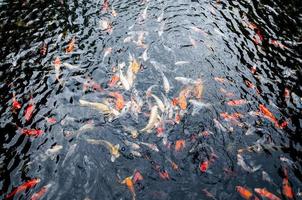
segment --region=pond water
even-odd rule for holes
[[[241,1],[223,0],[210,1],[200,0],[100,0],[15,1],[1,0],[0,5],[0,60],[0,111],[0,154],[0,194],[2,199],[202,199],[263,199],[271,193],[275,195],[275,199],[302,199],[301,133],[302,117],[301,55],[302,51],[302,6],[300,1],[246,0]]]

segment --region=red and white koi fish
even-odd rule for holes
[[[29,104],[26,108],[24,112],[24,116],[26,121],[29,121],[31,119],[33,112],[35,109],[35,105],[31,97]]]

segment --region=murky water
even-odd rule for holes
[[[241,186],[261,198],[254,188],[264,188],[282,199],[290,198],[293,189],[293,198],[300,199],[302,187],[301,145],[302,103],[301,70],[302,18],[300,1],[292,0],[288,2],[264,0],[238,1],[189,1],[185,0],[153,1],[142,1],[110,0],[108,9],[103,1],[76,0],[42,1],[15,1],[1,0],[0,4],[1,52],[0,90],[1,100],[1,145],[0,176],[1,198],[30,199],[34,193],[40,199],[249,199],[237,186]],[[292,189],[283,189],[287,180]],[[99,102],[98,110],[92,102]],[[131,193],[132,182],[134,189]]]

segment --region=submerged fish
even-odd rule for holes
[[[136,195],[133,181],[132,180],[132,176],[128,177],[126,177],[121,183],[126,185],[131,193],[132,195],[132,199],[134,200],[136,199]]]
[[[201,109],[206,108],[210,108],[212,105],[209,103],[203,103],[203,102],[191,99],[189,101],[193,106],[192,116],[193,116],[198,113]]]
[[[114,145],[109,142],[105,140],[86,139],[87,142],[91,144],[100,145],[102,145],[106,147],[109,151],[111,155],[111,162],[114,162],[120,155],[119,148],[120,150],[120,145],[118,144]]]
[[[266,188],[261,188],[263,189],[259,188],[256,188],[253,190],[261,196],[270,200],[281,200],[280,198],[273,194],[269,192]]]
[[[151,131],[155,125],[156,121],[157,123],[158,111],[158,106],[154,106],[151,108],[151,112],[150,117],[148,123],[145,128],[141,129],[140,132],[145,132],[143,131],[151,132]]]
[[[240,195],[241,197],[247,200],[252,200],[252,199],[256,200],[260,200],[258,198],[253,195],[253,193],[246,188],[241,186],[236,186],[236,190]]]
[[[86,106],[91,107],[100,111],[104,114],[112,114],[116,116],[119,115],[119,112],[116,110],[103,103],[94,102],[90,102],[85,100],[79,100],[79,101],[82,106]]]
[[[245,171],[247,171],[251,173],[256,171],[260,169],[261,167],[261,165],[255,166],[250,166],[244,161],[243,157],[239,154],[237,154],[237,164],[242,167]]]
[[[40,182],[42,180],[39,178],[34,178],[36,179],[32,179],[24,183],[16,188],[10,193],[8,195],[7,194],[5,198],[8,199],[9,199],[15,196],[15,195],[28,189],[31,189],[32,188]]]

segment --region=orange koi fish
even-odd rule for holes
[[[117,110],[121,110],[123,109],[125,105],[123,95],[118,92],[110,92],[112,93],[108,94],[116,99],[115,103],[116,107]]]
[[[195,84],[194,87],[194,95],[197,99],[201,99],[203,92],[203,85],[201,79],[197,79]]]
[[[254,200],[259,200],[258,198],[254,196],[252,192],[251,192],[247,189],[241,186],[236,186],[236,190],[240,195],[241,197],[247,200],[251,200],[252,198],[253,196],[254,198]]]
[[[134,173],[133,178],[132,178],[134,185],[137,181],[138,182],[143,180],[143,176],[141,175],[140,171],[136,170]]]
[[[120,79],[118,75],[113,75],[111,78],[111,79],[108,84],[109,87],[111,87],[115,86]]]
[[[282,191],[283,195],[289,199],[293,199],[294,197],[294,193],[292,188],[290,184],[287,175],[284,179],[283,177],[282,187]]]
[[[175,144],[175,151],[181,151],[185,146],[185,140],[181,139],[180,139],[176,141]]]
[[[183,110],[185,110],[187,107],[187,97],[190,91],[190,89],[188,88],[184,88],[179,94],[178,101],[179,107]]]
[[[32,188],[41,181],[39,178],[34,178],[36,179],[32,179],[26,182],[19,186],[10,193],[8,195],[7,194],[5,198],[7,199],[11,199],[13,197],[17,194],[26,190]]]
[[[35,106],[33,102],[32,97],[28,106],[27,106],[24,113],[25,119],[27,121],[29,121],[31,119],[33,112],[35,108]]]
[[[38,200],[44,196],[49,189],[51,185],[52,184],[49,184],[43,187],[37,192],[32,195],[30,200]]]
[[[281,200],[280,198],[273,194],[269,192],[266,188],[262,188],[262,189],[260,188],[256,188],[253,190],[261,196],[266,198],[270,200]]]
[[[171,103],[174,107],[178,105],[179,101],[178,102],[178,98],[173,98],[171,101]]]
[[[75,42],[75,37],[73,37],[68,44],[66,49],[66,53],[70,53],[74,50]]]
[[[14,110],[17,110],[21,108],[21,105],[16,99],[15,93],[13,93],[13,95],[12,102],[13,100],[12,106]]]
[[[237,113],[235,113],[229,114],[225,112],[221,112],[223,113],[220,113],[220,116],[226,120],[232,120],[236,121],[243,116],[241,115],[243,114]]]
[[[132,177],[126,177],[121,183],[126,185],[131,193],[132,194],[133,200],[136,198],[136,195],[133,180],[132,182]]]
[[[199,166],[200,171],[204,173],[206,172],[209,166],[209,162],[210,161],[206,160],[202,162],[201,162]]]
[[[21,134],[23,134],[29,136],[34,136],[36,137],[41,135],[45,132],[43,130],[39,129],[30,129],[22,128],[21,130]]]
[[[226,104],[230,106],[238,106],[243,105],[247,103],[247,101],[243,99],[240,99],[236,100],[232,100],[227,102]]]
[[[262,104],[260,104],[259,107],[259,109],[264,116],[265,117],[275,124],[278,128],[279,127],[278,122],[278,121],[274,115],[267,109],[269,108],[267,108]]]

